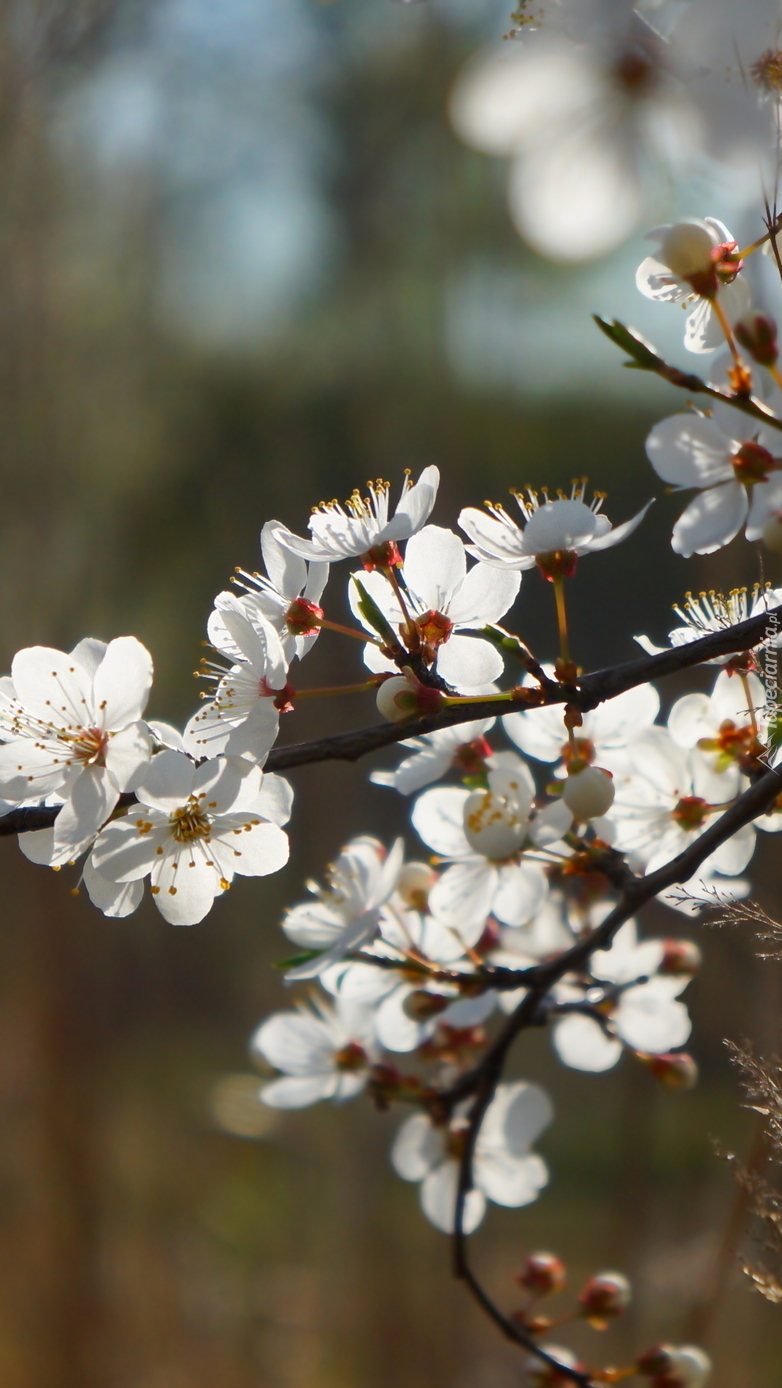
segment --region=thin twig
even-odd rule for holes
[[[596,930],[552,961],[519,973],[529,983],[529,990],[478,1064],[437,1097],[440,1104],[451,1110],[456,1103],[474,1094],[460,1162],[454,1222],[454,1274],[464,1282],[481,1308],[507,1336],[550,1364],[552,1359],[499,1310],[483,1288],[470,1267],[463,1223],[465,1200],[473,1184],[473,1160],[480,1127],[497,1088],[509,1050],[519,1033],[535,1024],[541,1003],[552,986],[568,972],[583,966],[594,951],[607,947],[622,924],[644,903],[674,883],[687,881],[720,844],[764,811],[776,800],[782,781],[778,772],[772,768],[742,795],[708,830],[668,864],[642,878],[632,877],[626,882],[620,902]],[[590,1388],[591,1376],[561,1364],[557,1366],[560,1375],[583,1388]]]

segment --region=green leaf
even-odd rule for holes
[[[352,579],[359,593],[359,600],[358,607],[362,616],[388,647],[398,649],[400,645],[399,640],[386,618],[359,579],[353,574]]]
[[[659,371],[660,367],[665,367],[664,361],[655,350],[641,335],[636,333],[617,320],[607,320],[598,315],[593,315],[594,320],[602,332],[616,345],[630,356],[632,361],[626,364],[644,370]]]
[[[322,950],[308,950],[275,962],[274,967],[280,970],[287,970],[309,962],[318,957],[325,952]]]

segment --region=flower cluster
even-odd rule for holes
[[[392,1140],[391,1163],[402,1179],[419,1184],[422,1211],[438,1229],[455,1234],[459,1250],[490,1202],[520,1207],[539,1197],[549,1172],[536,1146],[553,1118],[553,1102],[532,1079],[503,1080],[501,1064],[518,1030],[546,1026],[559,1061],[581,1072],[607,1072],[625,1055],[670,1089],[688,1089],[697,1079],[684,994],[701,961],[692,941],[646,933],[637,911],[654,897],[680,916],[744,896],[758,833],[782,830],[782,797],[775,776],[780,721],[768,687],[778,650],[779,587],[686,598],[667,650],[638,635],[647,658],[612,671],[586,676],[572,657],[567,595],[580,561],[631,539],[652,503],[616,526],[580,478],[568,492],[514,491],[516,511],[495,503],[461,510],[458,531],[432,522],[440,474],[428,466],[415,483],[407,476],[395,510],[384,482],[314,509],[307,539],[270,520],[260,534],[265,573],[239,572],[233,588],[218,593],[206,626],[212,653],[200,671],[211,688],[183,729],[145,717],[152,681],[152,658],[136,638],[82,639],[70,653],[35,646],[18,652],[0,692],[0,798],[26,857],[59,870],[77,862],[90,900],[108,916],[125,917],[139,907],[145,886],[166,921],[187,926],[202,920],[236,877],[267,877],[286,864],[293,789],[275,768],[307,761],[275,748],[281,723],[302,697],[342,692],[300,686],[300,667],[323,630],[359,643],[364,662],[355,689],[395,727],[365,729],[346,755],[397,742],[404,748],[395,766],[371,771],[373,784],[398,792],[409,808],[411,843],[401,836],[388,849],[368,831],[352,839],[281,924],[296,953],[284,961],[285,981],[307,989],[294,1006],[262,1021],[252,1040],[252,1056],[268,1072],[259,1097],[278,1110],[368,1095],[381,1111],[403,1103],[407,1115]],[[639,270],[640,289],[657,299],[692,301],[684,345],[703,353],[723,341],[732,355],[725,385],[709,385],[666,366],[641,340],[615,326],[618,340],[674,383],[698,383],[714,408],[664,419],[650,433],[646,452],[660,478],[698,492],[674,527],[673,548],[684,556],[711,552],[740,531],[775,546],[782,521],[776,438],[782,428],[782,390],[770,320],[747,316],[741,256],[724,225],[708,217],[658,229],[659,253]],[[661,1346],[641,1357],[633,1370],[663,1388],[704,1383],[708,1368],[696,1348]],[[550,584],[556,647],[542,660],[503,622]],[[577,1304],[596,1325],[622,1309],[630,1292],[619,1273],[593,1277]],[[665,706],[651,674],[711,664],[711,688],[690,691]],[[533,1382],[580,1381],[568,1350],[537,1347]],[[352,627],[326,614],[331,567],[344,559]],[[516,1319],[528,1339],[549,1325],[527,1305]],[[538,1296],[545,1270],[538,1254],[522,1285]]]

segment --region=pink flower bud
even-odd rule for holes
[[[428,993],[421,988],[409,994],[403,1004],[403,1011],[411,1019],[417,1021],[425,1021],[440,1014],[450,1005],[451,999],[442,995]]]
[[[403,865],[397,883],[397,890],[402,898],[406,905],[422,912],[426,911],[429,893],[437,880],[437,874],[426,862],[412,861]]]
[[[444,704],[444,698],[440,691],[422,683],[418,680],[412,670],[406,667],[405,673],[397,676],[391,676],[380,684],[377,691],[376,701],[379,712],[391,722],[401,723],[412,719],[431,715],[441,710]]]
[[[586,1318],[598,1323],[622,1314],[629,1304],[632,1296],[631,1286],[627,1278],[619,1272],[607,1271],[596,1274],[587,1281],[578,1298],[582,1313]]]
[[[664,941],[664,954],[658,972],[663,975],[684,976],[693,976],[699,971],[702,961],[702,952],[693,941],[669,939]]]
[[[711,1373],[711,1361],[703,1350],[696,1346],[674,1346],[665,1344],[651,1348],[636,1361],[636,1372],[652,1379],[652,1388],[703,1388]]]
[[[768,315],[760,312],[751,312],[734,324],[734,332],[736,339],[755,361],[766,366],[772,366],[776,363],[778,356],[777,327],[775,320]]]
[[[687,1053],[677,1052],[654,1055],[637,1052],[638,1057],[656,1079],[660,1081],[666,1088],[673,1090],[688,1090],[694,1088],[698,1079],[698,1067],[694,1059]]]
[[[541,1251],[529,1255],[522,1269],[514,1278],[515,1282],[537,1296],[543,1296],[553,1294],[562,1290],[566,1283],[566,1269],[564,1263],[553,1253]]]

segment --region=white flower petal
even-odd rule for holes
[[[135,912],[142,900],[144,891],[143,882],[139,881],[117,883],[109,881],[98,872],[90,857],[85,864],[83,871],[83,880],[91,902],[109,918],[123,918]]]
[[[192,792],[195,780],[195,766],[189,757],[172,750],[165,750],[152,758],[142,784],[136,787],[137,798],[143,803],[158,809],[168,815],[185,803]]]
[[[565,1065],[580,1070],[597,1073],[610,1069],[617,1063],[622,1053],[622,1046],[619,1041],[606,1035],[596,1020],[576,1014],[572,1014],[557,1019],[552,1028],[552,1041],[559,1057]]]
[[[718,483],[735,479],[731,459],[736,447],[735,441],[727,436],[713,419],[692,413],[675,415],[661,421],[653,427],[646,441],[647,455],[657,474],[666,482],[683,487],[710,487]]]
[[[263,1086],[259,1092],[259,1098],[267,1105],[276,1109],[299,1109],[332,1096],[337,1084],[337,1076],[333,1073],[317,1075],[289,1077],[277,1079]]]
[[[534,863],[504,864],[497,871],[497,886],[493,896],[491,909],[500,921],[509,926],[522,926],[532,918],[541,907],[548,893],[548,882],[541,868]]]
[[[520,1158],[503,1151],[482,1151],[475,1163],[476,1182],[483,1193],[494,1202],[506,1207],[519,1207],[533,1202],[548,1181],[548,1171],[545,1163],[539,1155],[530,1153]]]
[[[420,837],[434,852],[450,858],[464,858],[473,856],[465,835],[463,826],[464,806],[469,795],[469,791],[454,787],[441,787],[425,792],[414,805],[411,816],[413,826]]]
[[[443,1233],[452,1233],[454,1229],[455,1209],[458,1184],[458,1164],[454,1161],[446,1161],[424,1179],[421,1189],[421,1206],[428,1219]],[[481,1223],[485,1210],[485,1198],[480,1190],[474,1189],[467,1194],[464,1204],[462,1224],[464,1232],[469,1234]]]
[[[702,554],[711,553],[730,542],[739,531],[747,516],[748,504],[745,487],[733,480],[708,489],[693,499],[673,528],[672,547],[676,553],[689,557],[695,553]]]
[[[142,717],[150,692],[153,675],[152,659],[146,648],[134,637],[121,637],[110,642],[95,676],[93,690],[94,707],[102,728],[112,731],[120,729]]]
[[[445,1154],[444,1129],[435,1127],[426,1114],[416,1114],[404,1122],[397,1133],[391,1152],[392,1165],[399,1176],[408,1181],[421,1181],[444,1160]]]
[[[54,827],[54,847],[51,861],[53,866],[61,866],[73,860],[88,844],[108,819],[119,798],[119,791],[105,768],[97,767],[85,767],[77,777],[70,790],[70,796],[57,815]]]
[[[457,689],[477,690],[481,686],[493,683],[503,675],[504,661],[499,651],[486,640],[454,633],[438,651],[437,672],[448,684]]]

